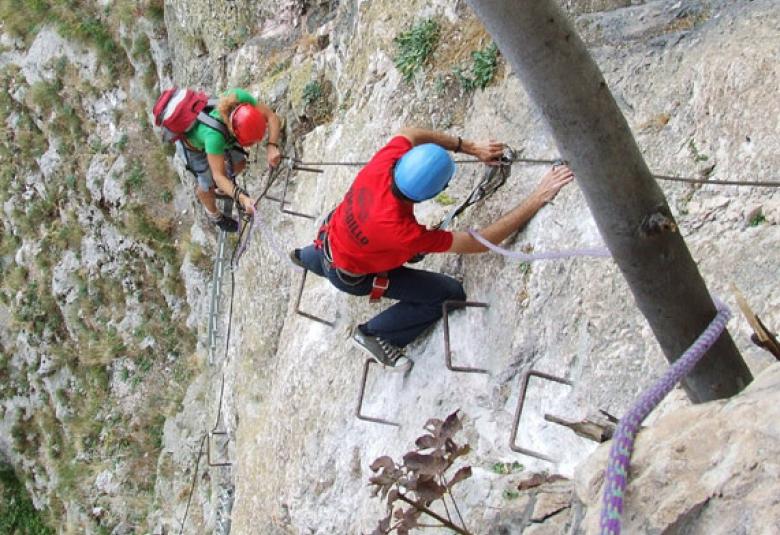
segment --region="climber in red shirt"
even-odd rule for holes
[[[351,341],[376,361],[388,368],[404,371],[412,365],[402,349],[441,317],[443,301],[467,299],[461,283],[450,276],[407,267],[403,265],[419,253],[476,253],[488,250],[468,233],[428,229],[416,221],[413,211],[414,204],[434,197],[446,188],[456,168],[447,150],[469,154],[486,163],[498,160],[503,154],[504,144],[493,141],[476,142],[438,132],[416,128],[404,128],[383,147],[359,173],[341,203],[326,219],[313,245],[292,251],[291,258],[295,263],[329,280],[338,289],[354,295],[371,295],[372,300],[383,296],[399,301],[370,320],[354,329]],[[567,166],[555,166],[544,175],[536,189],[521,203],[494,223],[481,230],[480,234],[496,245],[524,225],[567,184],[575,177]]]

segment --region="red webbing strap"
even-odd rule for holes
[[[332,210],[325,218],[317,233],[314,243],[315,248],[319,250],[323,248],[324,241],[326,238],[329,227],[330,221],[335,210]]]
[[[369,303],[377,303],[385,293],[389,286],[389,280],[387,272],[376,273],[373,279],[371,292],[369,296]]]

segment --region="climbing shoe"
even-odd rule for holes
[[[234,219],[221,213],[221,211],[217,216],[213,216],[207,212],[210,220],[220,229],[224,231],[229,233],[233,233],[237,232],[238,228],[238,222]]]
[[[354,345],[365,352],[368,356],[388,370],[393,371],[404,372],[408,370],[412,367],[412,361],[406,357],[402,348],[397,347],[383,339],[377,336],[373,336],[364,334],[359,327],[355,327],[352,334],[351,340]]]
[[[297,248],[290,252],[289,256],[292,263],[299,267],[306,269],[306,267],[300,257],[301,249]]]

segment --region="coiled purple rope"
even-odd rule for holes
[[[539,260],[561,259],[573,257],[611,257],[610,252],[604,248],[586,248],[561,251],[554,251],[530,254],[526,253],[511,251],[500,247],[492,243],[479,234],[476,230],[472,229],[467,232],[475,239],[490,250],[506,257],[521,261],[528,262]]]
[[[641,424],[649,414],[682,378],[686,376],[720,336],[731,316],[731,312],[725,304],[717,298],[713,298],[717,309],[717,314],[711,323],[678,360],[673,363],[662,378],[644,392],[620,421],[613,437],[606,473],[600,524],[601,528],[601,535],[619,535],[621,531],[621,516],[623,509],[623,498],[627,484],[630,459],[635,438]]]

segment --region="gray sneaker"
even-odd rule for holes
[[[351,340],[354,345],[365,352],[368,356],[385,368],[391,371],[404,372],[410,369],[412,365],[412,361],[405,356],[403,349],[395,346],[380,337],[367,335],[362,332],[359,327],[355,327],[352,334]]]
[[[300,248],[296,248],[289,253],[289,257],[292,263],[301,268],[306,269],[306,265],[303,262],[300,257],[301,250]]]

